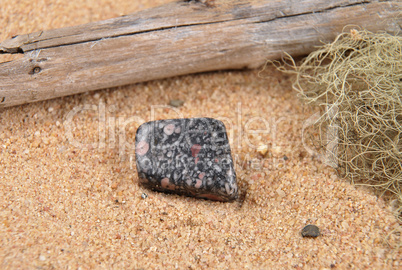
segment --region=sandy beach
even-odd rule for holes
[[[335,170],[322,162],[303,145],[303,125],[317,111],[301,103],[291,86],[293,78],[268,65],[264,72],[257,70],[223,71],[189,75],[109,89],[13,107],[0,109],[0,248],[0,269],[398,269],[402,263],[400,226],[387,203],[368,188],[352,186],[347,180],[339,178]],[[139,125],[147,121],[184,117],[212,117],[224,122],[228,132],[240,193],[239,200],[227,203],[154,192],[139,186],[134,153],[135,134]],[[0,40],[35,31],[76,25],[115,17],[172,1],[69,1],[1,1]],[[301,237],[301,229],[309,223],[320,227],[321,236],[315,238]],[[185,102],[179,107],[168,106],[173,99]],[[0,61],[9,60],[10,56],[1,56]]]

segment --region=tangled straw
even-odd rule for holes
[[[326,156],[330,156],[332,163],[337,164],[337,168],[343,177],[348,177],[353,183],[373,186],[383,192],[390,192],[396,196],[399,202],[398,215],[400,219],[402,212],[402,73],[402,37],[390,35],[386,33],[373,33],[366,31],[351,30],[350,32],[339,35],[333,43],[325,45],[309,55],[300,66],[296,66],[293,59],[289,58],[292,62],[297,78],[293,86],[307,103],[318,105],[324,112],[314,126],[318,127],[320,139],[320,150],[325,149]]]

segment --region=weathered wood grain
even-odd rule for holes
[[[181,1],[117,18],[78,26],[44,31],[18,36],[0,43],[0,53],[20,53],[24,56],[20,59],[0,64],[0,107],[6,107],[99,89],[186,74],[223,69],[255,68],[263,64],[266,60],[279,58],[285,51],[294,56],[307,54],[323,41],[330,41],[348,25],[352,25],[374,31],[385,31],[398,34],[402,27],[402,1],[359,1],[333,0],[329,1],[309,0],[300,1],[286,0],[246,1],[212,1],[210,6],[198,1]]]

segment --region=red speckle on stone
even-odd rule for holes
[[[214,161],[217,163],[219,162],[219,161],[216,157]]]
[[[145,141],[141,141],[137,144],[135,152],[139,155],[142,156],[146,154],[148,152],[149,148],[149,144]]]
[[[163,188],[167,188],[167,187],[169,184],[169,179],[167,178],[163,178],[161,181],[161,185]]]
[[[202,146],[198,144],[194,144],[191,148],[191,152],[193,157],[196,157],[200,151],[202,147],[200,147]]]
[[[174,130],[175,130],[175,126],[173,124],[169,124],[165,126],[163,130],[165,134],[169,135],[173,134]]]
[[[205,172],[201,172],[198,176],[200,180],[201,179],[202,180],[204,178],[205,174]]]
[[[139,178],[139,182],[144,183],[148,183],[149,182],[148,179],[144,178]]]
[[[196,187],[197,189],[201,187],[202,185],[202,181],[201,180],[197,180],[195,185],[195,189]]]
[[[195,159],[195,164],[197,164],[199,160],[199,158],[197,156]]]
[[[175,185],[170,183],[169,180],[169,178],[164,178],[161,180],[161,184],[162,188],[173,190],[175,189]]]

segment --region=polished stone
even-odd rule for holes
[[[236,199],[238,195],[238,188],[228,138],[224,124],[220,121],[210,118],[192,118],[188,119],[176,119],[152,121],[143,124],[138,128],[136,136],[136,160],[139,179],[141,184],[153,190],[184,195],[213,200],[228,201]]]

